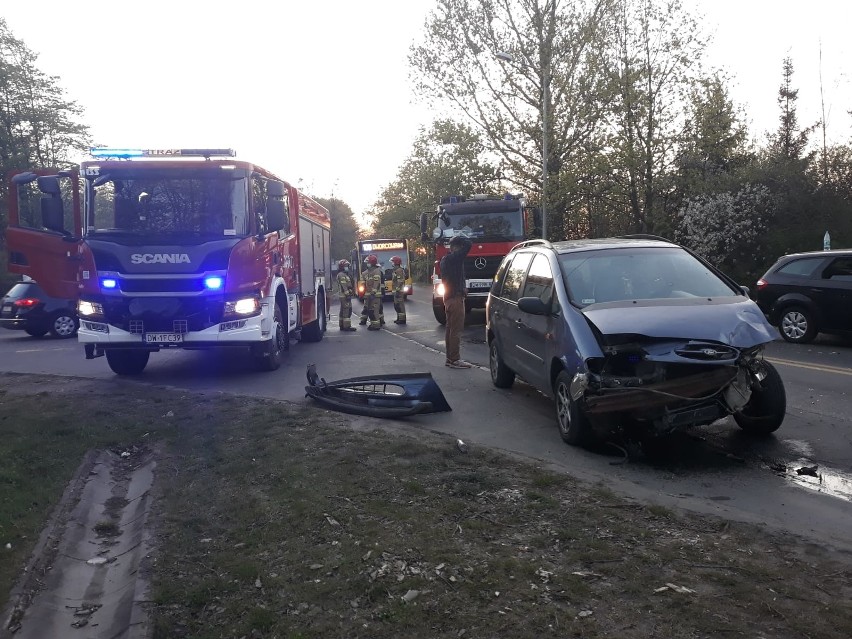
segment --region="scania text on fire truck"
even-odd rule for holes
[[[110,368],[120,376],[142,373],[151,353],[166,348],[198,349],[237,348],[249,350],[259,370],[277,370],[292,338],[310,342],[321,340],[326,329],[330,289],[326,266],[330,261],[330,219],[326,208],[260,166],[236,159],[230,149],[121,150],[97,148],[77,171],[31,171],[13,175],[7,236],[11,271],[33,277],[50,296],[78,299],[79,334],[87,360],[105,355]]]
[[[365,267],[364,260],[370,255],[375,255],[382,270],[384,281],[383,299],[393,299],[393,290],[392,275],[394,267],[390,259],[395,256],[400,257],[402,267],[405,271],[406,277],[404,291],[406,298],[413,293],[413,281],[410,267],[411,263],[409,243],[409,239],[367,239],[357,241],[356,246],[352,251],[350,260],[353,266],[353,272],[357,282],[357,296],[363,302],[364,292],[364,285],[361,281],[361,275]]]
[[[429,231],[430,213],[422,213],[420,219],[421,233],[423,242],[433,242],[435,246],[435,259],[432,277],[432,305],[436,320],[443,325],[447,322],[443,301],[444,288],[441,280],[440,261],[449,251],[449,243],[452,238],[459,235],[472,239],[472,247],[465,260],[465,269],[467,293],[465,310],[484,309],[493,279],[503,258],[515,244],[532,237],[535,221],[535,209],[527,207],[525,200],[520,195],[506,194],[502,197],[483,194],[477,194],[466,198],[459,195],[442,198],[436,212],[430,216],[435,225],[430,236]]]

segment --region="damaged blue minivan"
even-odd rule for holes
[[[762,355],[766,344],[781,337],[743,288],[688,249],[651,235],[555,242],[532,240],[516,245],[501,263],[488,298],[486,327],[492,383],[499,388],[510,388],[517,376],[554,400],[558,426],[564,442],[579,445],[622,437],[641,440],[657,438],[681,429],[708,424],[731,414],[742,430],[763,436],[779,429],[786,412],[786,393],[778,371]]]

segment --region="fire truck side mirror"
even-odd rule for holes
[[[267,183],[267,192],[266,217],[267,224],[270,231],[279,231],[283,230],[289,233],[289,217],[288,212],[286,186],[282,183],[277,181],[269,180]]]
[[[421,234],[421,242],[428,242],[429,240],[428,230],[429,212],[421,212],[419,221]]]

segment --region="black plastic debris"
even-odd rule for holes
[[[804,466],[796,469],[797,475],[805,475],[809,476],[818,477],[818,465],[812,466]]]
[[[429,413],[452,411],[431,373],[392,374],[356,377],[331,382],[319,377],[314,364],[308,364],[306,376],[309,386],[305,387],[306,395],[330,408],[343,412],[374,417],[394,418]]]

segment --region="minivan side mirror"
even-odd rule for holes
[[[740,288],[742,292],[746,297],[750,297],[750,291],[749,287],[742,285]]]
[[[551,311],[550,305],[546,304],[538,297],[523,297],[518,300],[518,308],[523,312],[535,315],[549,315]]]
[[[423,211],[420,215],[419,222],[421,234],[421,241],[425,243],[429,241],[428,230],[428,213]]]

